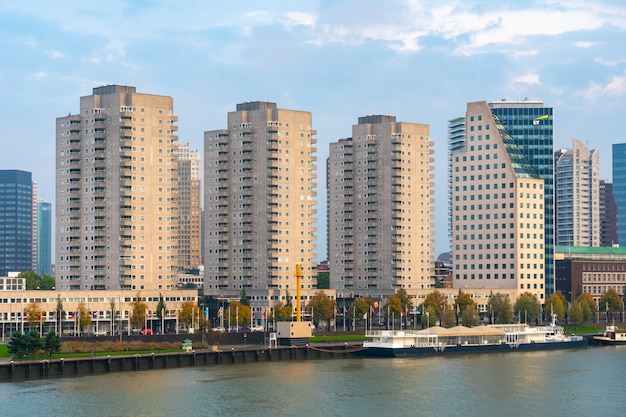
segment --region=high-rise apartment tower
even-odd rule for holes
[[[346,297],[371,296],[375,298],[383,298],[403,288],[410,294],[433,286],[433,204],[433,143],[430,139],[428,125],[396,121],[396,116],[373,115],[358,118],[358,124],[352,127],[352,136],[330,144],[328,192],[329,200],[329,243],[331,288]]]
[[[181,143],[177,149],[178,161],[178,202],[179,224],[179,259],[180,269],[185,271],[198,268],[201,264],[201,187],[200,152],[191,150],[188,142]]]
[[[288,291],[292,297],[296,294],[296,264],[302,267],[301,289],[314,289],[316,284],[316,132],[312,126],[311,112],[281,109],[273,102],[254,101],[237,104],[236,111],[228,112],[227,129],[207,131],[204,135],[204,224],[205,294],[214,298],[239,297],[243,291],[252,299],[253,310],[257,313],[262,306],[275,305]]]
[[[176,287],[178,266],[178,221],[177,122],[178,118],[173,112],[173,98],[165,96],[137,93],[134,86],[107,85],[95,88],[92,95],[80,97],[80,113],[58,118],[56,122],[56,286],[63,290],[103,290],[107,289],[152,290],[170,289]]]
[[[555,179],[555,237],[556,245],[569,246],[601,246],[600,212],[599,175],[599,149],[590,151],[581,141],[574,139],[571,149],[562,149],[554,153]]]

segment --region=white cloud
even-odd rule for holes
[[[65,54],[59,51],[53,50],[52,50],[48,52],[51,57],[55,59],[59,59],[65,57]]]
[[[619,76],[613,76],[606,84],[592,83],[589,88],[581,93],[584,97],[591,99],[595,99],[603,97],[617,97],[626,95],[626,75],[621,75]]]
[[[577,41],[579,42],[575,42],[574,45],[580,48],[590,48],[599,45],[599,42],[585,41]]]
[[[31,76],[31,78],[37,80],[41,80],[47,77],[48,75],[46,72],[42,71],[38,71]]]
[[[316,24],[316,16],[313,14],[304,13],[300,12],[290,12],[286,14],[286,18],[285,27],[290,28],[296,26],[301,26],[314,27]]]
[[[611,67],[613,67],[626,63],[626,59],[606,60],[607,59],[598,58],[594,58],[594,62],[601,65]]]
[[[527,74],[516,77],[512,80],[514,84],[538,85],[540,85],[541,84],[538,73],[529,73]]]

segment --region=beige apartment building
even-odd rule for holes
[[[427,291],[434,286],[433,273],[434,261],[433,248],[434,236],[433,213],[433,143],[430,139],[428,125],[396,121],[396,116],[373,115],[358,118],[358,124],[352,127],[352,137],[331,143],[327,167],[328,175],[328,233],[331,288],[337,290],[337,297],[351,298],[369,296],[380,300],[402,288],[413,295]]]
[[[601,246],[600,187],[600,164],[599,149],[590,150],[585,144],[574,138],[571,149],[560,149],[554,153],[555,179],[555,244],[565,246]]]
[[[189,142],[184,142],[179,144],[177,151],[178,161],[178,208],[179,228],[178,255],[181,272],[199,268],[202,263],[201,246],[201,216],[202,212],[201,199],[201,156],[199,151],[191,151]]]
[[[227,117],[228,129],[208,131],[204,133],[204,224],[205,294],[213,299],[238,298],[244,289],[249,298],[256,318],[267,308],[285,299],[287,292],[293,297],[296,293],[296,264],[302,267],[301,291],[312,292],[316,287],[316,132],[312,125],[312,116],[310,112],[282,109],[272,102],[253,101],[239,104]]]
[[[453,278],[453,287],[471,292],[489,290],[510,294],[514,301],[521,292],[531,292],[543,304],[545,289],[544,260],[544,183],[486,102],[468,103],[465,119],[465,145],[451,148],[451,223]]]
[[[56,119],[56,285],[59,290],[163,290],[176,288],[178,268],[178,212],[177,117],[173,112],[173,101],[171,97],[137,93],[134,86],[107,85],[94,88],[92,95],[80,97],[80,112]]]

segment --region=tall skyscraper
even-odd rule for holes
[[[448,122],[448,189],[448,231],[449,247],[451,248],[453,244],[452,221],[452,210],[453,206],[452,201],[452,154],[466,151],[466,120],[464,116],[460,117],[456,117]]]
[[[367,296],[381,298],[394,293],[399,289],[404,289],[410,294],[415,294],[417,290],[431,288],[433,284],[433,196],[433,143],[430,139],[428,125],[396,121],[396,116],[373,115],[358,118],[358,124],[352,127],[352,136],[330,144],[328,193],[329,197],[329,243],[331,288],[354,297]]]
[[[0,276],[5,277],[11,272],[23,272],[32,270],[32,207],[33,187],[32,176],[30,172],[15,170],[0,170]]]
[[[173,114],[173,101],[171,97],[138,93],[133,86],[107,85],[95,88],[92,95],[80,97],[80,113],[58,118],[56,122],[56,267],[56,283],[60,290],[103,290],[107,289],[146,290],[170,289],[176,286],[178,266],[178,228],[177,139],[177,116]]]
[[[180,143],[177,150],[178,162],[178,202],[179,224],[179,262],[181,270],[185,271],[198,268],[201,263],[201,193],[200,151],[191,151],[189,142]]]
[[[617,244],[618,240],[617,235],[617,210],[613,193],[613,184],[607,180],[600,180],[599,186],[600,214],[601,246],[606,247],[611,247]]]
[[[254,101],[237,104],[236,111],[228,112],[227,129],[208,131],[204,133],[204,224],[205,294],[211,297],[239,297],[243,290],[251,297],[253,310],[258,313],[261,307],[276,304],[288,292],[294,297],[296,289],[296,265],[301,264],[303,274],[301,288],[312,291],[316,286],[316,132],[312,127],[312,117],[310,112],[277,108],[277,103]]]
[[[600,209],[599,186],[599,149],[590,151],[581,141],[574,139],[572,143],[572,149],[560,149],[554,153],[555,179],[555,237],[556,245],[571,246],[600,246]]]
[[[545,296],[544,251],[544,182],[526,157],[521,147],[515,141],[487,102],[476,102],[467,104],[465,146],[454,146],[451,155],[452,180],[452,242],[453,284],[455,288],[482,289],[515,289],[520,292],[529,292],[536,295],[541,303]]]
[[[555,291],[554,279],[555,275],[554,250],[554,196],[553,123],[553,107],[544,107],[543,102],[523,100],[517,101],[509,101],[503,100],[489,103],[489,107],[513,140],[519,147],[524,155],[535,171],[544,181],[544,233],[545,237],[544,250],[545,274],[545,291],[547,297]]]
[[[52,275],[52,270],[51,266],[52,254],[52,219],[51,204],[43,201],[37,201],[37,222],[36,226],[37,246],[37,268],[36,272],[40,275]]]
[[[613,194],[617,210],[617,243],[621,246],[626,246],[626,143],[612,144],[612,170]]]
[[[39,200],[37,189],[37,182],[33,181],[32,186],[32,207],[31,230],[32,234],[31,243],[31,270],[35,272],[39,270],[38,261],[38,248],[39,246],[37,230],[38,232],[38,209],[37,205]]]

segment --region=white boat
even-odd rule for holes
[[[594,343],[607,345],[622,344],[626,344],[626,330],[619,329],[613,324],[606,327],[602,335],[595,336],[593,337]]]
[[[540,350],[578,348],[583,348],[587,346],[587,339],[580,336],[570,336],[564,335],[562,326],[557,326],[554,316],[551,324],[544,326],[531,326],[527,324],[483,325],[470,328],[463,326],[448,328],[437,326],[421,330],[405,330],[401,331],[379,330],[371,330],[366,333],[366,340],[363,345],[364,349],[362,353],[367,356],[417,356],[454,353],[502,352],[521,350]]]

